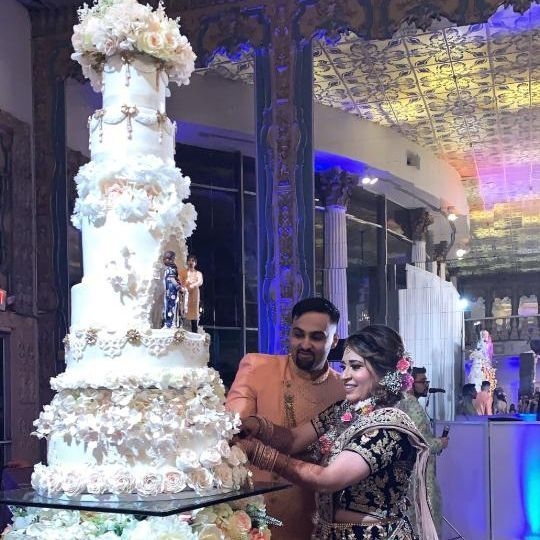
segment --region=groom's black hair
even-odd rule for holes
[[[291,317],[293,321],[302,315],[309,312],[314,312],[326,314],[329,316],[331,322],[335,324],[339,323],[340,314],[339,310],[327,299],[320,297],[310,297],[299,301],[293,306]]]

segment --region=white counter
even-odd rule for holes
[[[443,516],[466,540],[526,540],[540,539],[540,422],[510,421],[485,421],[463,422],[457,421],[448,423],[451,427],[449,447],[437,458],[437,471],[443,499]],[[445,524],[442,540],[460,538],[449,525]],[[443,423],[439,422],[437,433],[441,433]]]

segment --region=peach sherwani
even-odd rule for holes
[[[286,355],[252,354],[247,355],[241,360],[236,377],[228,393],[226,405],[229,410],[239,413],[242,418],[255,414],[261,415],[278,425],[292,427],[311,420],[332,404],[345,397],[343,384],[338,373],[329,368],[319,379],[312,380],[309,373],[298,369],[292,360]],[[306,540],[310,538],[312,526],[311,517],[314,507],[314,497],[313,492],[295,487],[283,491],[267,495],[266,500],[268,513],[284,522],[284,526],[272,529],[272,540]],[[277,481],[279,477],[273,473],[254,469],[254,479],[260,481]]]

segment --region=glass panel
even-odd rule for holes
[[[244,191],[256,193],[256,172],[255,159],[247,156],[243,156],[242,160],[243,168],[243,173]]]
[[[259,351],[258,342],[258,330],[246,330],[246,353],[257,352]]]
[[[243,338],[241,329],[230,329],[204,328],[211,335],[210,358],[210,365],[219,372],[224,384],[228,388],[232,383],[236,374],[237,368],[240,361],[244,354]]]
[[[246,319],[245,323],[246,327],[258,328],[258,275],[257,252],[258,241],[257,236],[257,204],[255,195],[244,194],[244,256],[245,278],[245,307]]]
[[[347,209],[347,213],[362,220],[377,223],[377,196],[360,187],[353,187],[352,194]]]
[[[387,251],[388,265],[402,265],[411,262],[412,243],[388,233],[387,238]]]
[[[369,324],[371,320],[370,316],[373,311],[372,308],[373,299],[370,288],[376,284],[375,276],[376,268],[370,268],[358,266],[354,266],[348,268],[347,277],[348,301],[348,311],[350,324],[349,329],[350,334],[357,332]]]
[[[97,501],[82,501],[53,498],[38,495],[33,489],[20,489],[0,492],[0,503],[13,505],[46,508],[54,508],[68,510],[82,510],[98,512],[132,514],[146,516],[167,516],[181,513],[223,502],[231,501],[266,493],[286,489],[291,486],[285,483],[263,482],[255,482],[253,489],[249,488],[223,493],[204,496],[199,495],[194,492],[186,492],[175,494],[168,500],[157,500],[107,501],[103,500]]]
[[[235,153],[207,149],[188,145],[177,144],[175,159],[177,166],[182,170],[183,174],[190,177],[193,185],[205,185],[217,187],[234,188],[239,188],[239,154]],[[201,209],[196,205],[197,212]]]
[[[347,237],[348,259],[349,269],[356,267],[371,266],[376,266],[377,262],[377,228],[368,224],[364,224],[348,219],[347,222]]]
[[[392,201],[387,200],[387,229],[404,236],[410,239],[412,237],[411,232],[410,212]]]
[[[240,326],[242,322],[240,261],[241,251],[240,247],[239,220],[237,198],[236,193],[193,187],[190,200],[198,211],[197,227],[188,243],[190,251],[198,256],[198,267],[204,276],[204,283],[201,289],[201,324],[212,326]]]

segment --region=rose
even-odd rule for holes
[[[195,452],[189,449],[182,449],[179,453],[176,460],[176,466],[181,470],[187,470],[196,468],[199,466],[199,462],[197,456]]]
[[[234,467],[238,466],[238,465],[247,463],[248,459],[244,451],[238,445],[234,445],[231,449],[231,454],[228,460],[229,464]]]
[[[102,471],[93,471],[88,475],[87,480],[87,492],[93,494],[100,495],[106,492],[107,488],[107,482]]]
[[[217,449],[211,448],[203,451],[200,457],[200,462],[202,466],[207,467],[213,467],[221,463],[221,455]]]
[[[216,525],[212,524],[208,524],[201,527],[198,532],[198,540],[224,540],[225,538],[224,534],[220,530]]]
[[[320,451],[323,455],[327,454],[331,451],[333,444],[332,440],[326,435],[324,435],[319,438],[319,445]]]
[[[165,42],[163,36],[158,32],[154,32],[150,31],[141,33],[137,40],[137,48],[142,52],[155,56],[159,56],[164,47]]]
[[[68,496],[72,496],[77,495],[83,492],[85,488],[85,483],[82,473],[73,470],[68,472],[67,472],[63,479],[62,484],[62,489]]]
[[[396,365],[396,370],[401,373],[404,373],[409,369],[410,365],[410,361],[405,357],[401,357],[398,361]]]
[[[187,481],[185,474],[177,469],[172,467],[163,471],[164,491],[168,493],[178,493],[185,489]]]
[[[231,451],[229,443],[225,440],[221,439],[216,446],[217,451],[218,451],[223,458],[227,459],[231,456]]]
[[[131,493],[135,488],[135,479],[132,474],[128,471],[123,469],[116,469],[111,476],[108,481],[108,485],[111,492],[116,494],[127,493]]]
[[[47,489],[48,494],[60,493],[62,486],[62,475],[58,471],[54,471],[49,469],[47,476]]]
[[[346,411],[341,417],[342,422],[343,422],[347,423],[351,421],[353,417],[350,411]]]
[[[199,468],[191,471],[187,473],[187,482],[189,486],[198,492],[210,489],[213,484],[213,477],[211,473],[207,470],[203,468]]]
[[[252,529],[249,534],[249,540],[270,540],[271,538],[271,533],[269,529]]]
[[[213,470],[218,486],[228,489],[232,488],[234,484],[233,479],[233,472],[231,468],[223,463],[216,466]]]
[[[252,526],[251,519],[247,513],[242,510],[238,510],[225,522],[224,527],[228,533],[232,538],[245,538],[249,532]]]
[[[246,467],[242,466],[237,466],[232,469],[232,474],[234,487],[239,488],[244,486],[251,473]]]
[[[160,474],[153,472],[146,472],[142,477],[137,480],[136,489],[139,494],[146,496],[152,496],[162,492],[163,490],[163,478]]]

